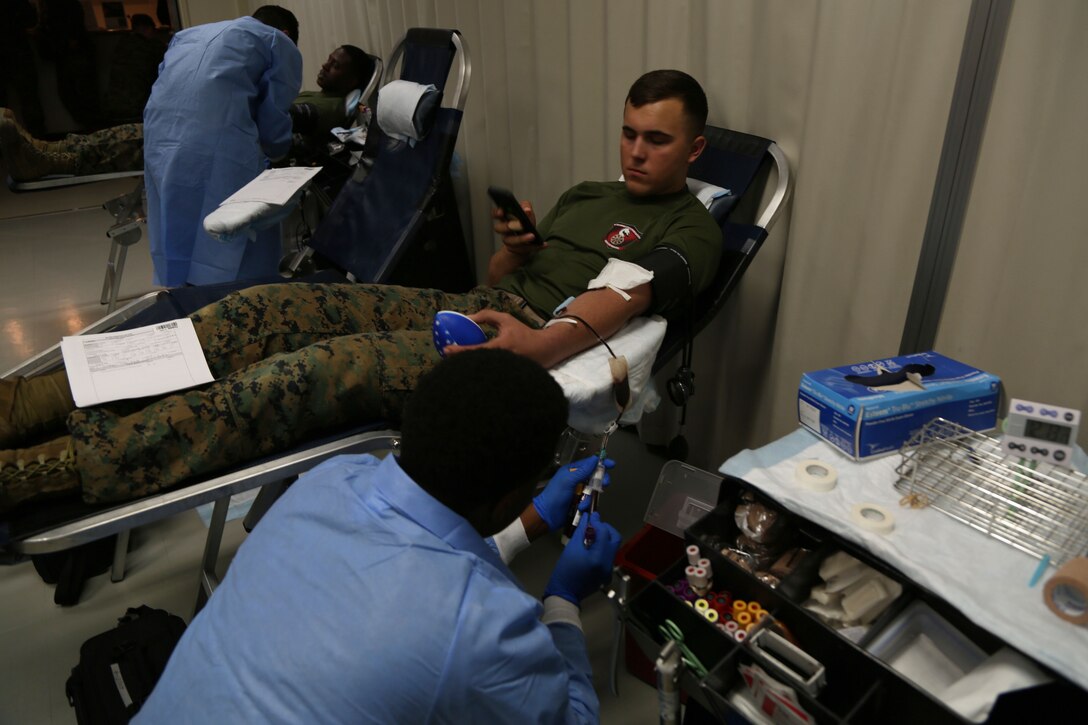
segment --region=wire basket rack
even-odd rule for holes
[[[1033,463],[1007,457],[998,440],[942,418],[936,418],[921,429],[901,450],[902,460],[896,470],[899,477],[894,487],[914,505],[928,505],[988,535],[1038,558],[1046,556],[1055,564],[1083,555],[1088,549],[1088,475],[1042,463],[1036,470]]]

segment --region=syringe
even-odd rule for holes
[[[607,445],[610,434],[617,427],[614,422],[605,433],[603,439],[596,466],[590,480],[586,485],[583,492],[583,497],[589,495],[590,501],[587,516],[597,510],[597,506],[599,494],[604,490],[604,479],[606,471],[605,461]],[[596,532],[591,522],[587,522],[583,543],[587,549],[592,545],[596,537]]]
[[[584,490],[583,496],[588,495],[590,500],[589,504],[589,508],[585,515],[590,516],[597,508],[599,494],[603,491],[603,483],[605,472],[604,458],[603,454],[599,459],[591,478]],[[590,519],[586,526],[583,542],[584,546],[588,548],[592,545],[596,537],[596,533]]]

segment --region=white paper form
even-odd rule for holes
[[[109,401],[158,395],[199,385],[213,380],[191,320],[187,317],[121,332],[62,337],[61,348],[73,397],[78,407],[85,407]]]
[[[266,170],[222,202],[220,206],[241,202],[262,202],[277,205],[285,205],[297,191],[320,171],[322,167],[286,167]]]

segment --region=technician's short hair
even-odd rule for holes
[[[644,74],[632,85],[625,101],[637,108],[645,105],[673,98],[680,99],[694,136],[701,135],[705,129],[708,112],[708,105],[706,95],[700,84],[690,74],[677,70],[656,70]]]
[[[527,358],[499,349],[472,350],[450,356],[421,378],[402,412],[400,465],[407,474],[434,497],[459,513],[484,504],[497,503],[503,496],[521,486],[540,479],[552,461],[559,437],[566,426],[568,404],[559,385],[544,368]]]
[[[252,17],[267,25],[282,31],[297,45],[299,37],[299,24],[297,18],[291,11],[276,5],[263,5],[253,12]]]

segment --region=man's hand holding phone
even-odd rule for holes
[[[492,211],[494,231],[502,237],[504,245],[511,252],[521,255],[530,254],[544,247],[544,241],[535,227],[535,214],[529,202],[520,203],[510,191],[497,187],[489,187],[488,192],[495,206]]]

